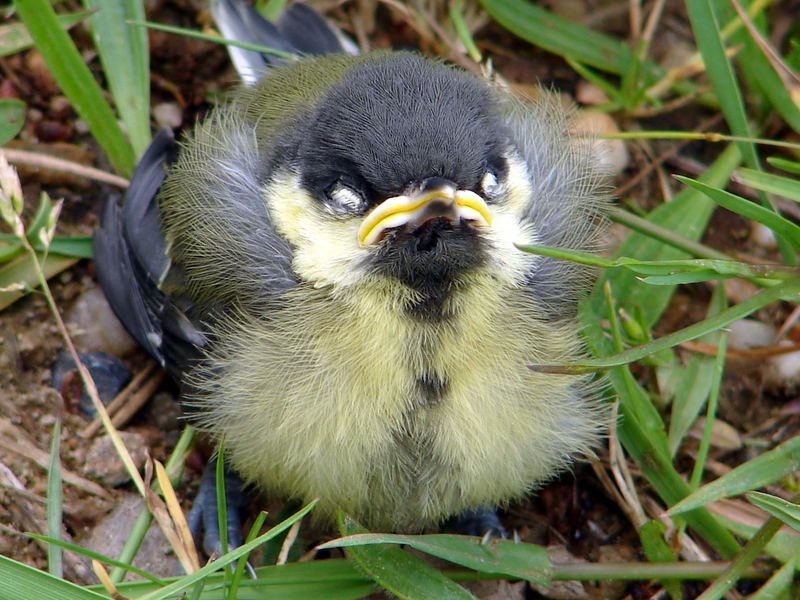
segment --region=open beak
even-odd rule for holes
[[[457,190],[452,183],[446,182],[432,189],[424,189],[414,194],[390,197],[374,208],[364,219],[358,231],[358,239],[361,246],[368,246],[376,244],[381,241],[388,230],[402,227],[414,230],[432,219],[443,217],[454,223],[465,221],[478,226],[487,227],[492,225],[492,216],[486,203],[479,195],[468,190]]]

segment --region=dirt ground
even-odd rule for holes
[[[82,435],[92,419],[79,408],[79,393],[69,385],[53,389],[50,369],[63,345],[42,295],[34,292],[0,313],[0,554],[40,567],[46,567],[46,549],[18,532],[44,532],[48,457],[55,417],[62,418],[61,461],[75,479],[64,484],[65,532],[80,543],[95,535],[111,510],[131,500],[136,491],[128,482],[112,486],[106,474],[98,473],[111,456],[94,447],[95,439]],[[637,533],[596,473],[607,469],[603,452],[597,465],[582,463],[524,502],[513,505],[504,516],[507,526],[517,530],[525,541],[561,547],[577,560],[642,560]],[[770,381],[760,360],[748,359],[729,364],[718,414],[730,428],[713,448],[711,467],[719,475],[758,451],[765,444],[772,445],[796,435],[800,429],[800,408],[796,380]],[[11,146],[67,157],[84,164],[111,170],[53,81],[35,49],[0,59],[0,97],[19,97],[29,105],[25,130]],[[151,30],[152,97],[161,120],[189,127],[211,107],[214,100],[235,78],[224,50],[211,44]],[[333,20],[375,47],[415,47],[467,63],[438,38],[433,28],[389,2],[364,2],[317,2]],[[495,68],[505,79],[524,88],[540,82],[574,100],[584,86],[566,63],[517,39],[484,17],[476,37],[479,47],[492,58]],[[120,193],[119,189],[71,175],[27,168],[20,170],[29,205],[43,190],[65,201],[59,228],[60,235],[89,235],[97,226],[102,203]],[[157,378],[158,400],[137,413],[122,430],[133,433],[131,445],[164,462],[181,431],[172,384],[154,371],[146,379]],[[665,184],[653,170],[631,187],[625,186],[675,142],[629,144],[630,160],[615,183],[626,188],[620,196],[626,204],[651,209]],[[754,243],[748,221],[719,209],[704,241],[725,252],[776,260],[775,253]],[[679,289],[656,332],[660,335],[703,318],[711,288],[698,284]],[[82,261],[50,281],[61,313],[73,311],[75,302],[96,285],[91,261]],[[570,2],[601,31],[625,37],[627,3]],[[693,129],[715,115],[693,106],[645,120],[618,120],[619,128]],[[148,1],[148,20],[196,28],[202,3],[191,0]],[[691,43],[686,18],[676,2],[669,2],[665,25],[654,45],[655,55],[667,53],[669,47]],[[694,143],[683,144],[677,155],[685,161],[666,165],[667,172],[691,173],[692,166],[708,164],[718,149]],[[585,587],[593,598],[651,598],[657,588],[635,583],[616,586]],[[191,499],[203,461],[203,451],[196,451],[189,461],[188,481],[178,489],[183,501]],[[67,563],[67,576],[82,583],[92,580],[87,565],[76,559]],[[135,349],[121,358],[135,376],[145,368],[149,360]],[[789,310],[779,306],[754,317],[780,328]],[[87,33],[78,26],[74,35],[89,58],[93,57]],[[80,349],[94,348],[86,332],[74,331]],[[689,470],[694,447],[689,443],[680,452]],[[637,367],[636,376],[649,383],[654,374],[646,367]],[[790,16],[791,2],[782,7],[776,18]],[[101,319],[100,329],[116,325]],[[792,330],[789,337],[797,341],[800,331]],[[442,20],[442,7],[431,13]]]

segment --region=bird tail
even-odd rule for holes
[[[242,0],[211,0],[211,12],[220,32],[228,39],[259,45],[285,53],[300,55],[317,55],[335,53],[356,53],[357,49],[341,32],[334,28],[317,12],[304,4],[296,3],[289,6],[275,23],[271,22]],[[237,71],[246,85],[253,85],[270,67],[285,63],[287,59],[281,56],[266,54],[229,45],[228,52]]]

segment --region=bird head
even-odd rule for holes
[[[465,273],[490,266],[513,267],[526,260],[511,244],[530,240],[530,230],[520,220],[531,193],[525,163],[515,147],[495,92],[489,85],[470,74],[410,53],[391,53],[358,62],[298,113],[273,142],[280,152],[274,152],[267,189],[267,203],[278,230],[294,248],[294,268],[300,277],[318,286],[332,285],[345,286],[377,277],[389,278],[421,292],[450,287]]]

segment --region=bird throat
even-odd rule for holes
[[[445,321],[453,316],[451,299],[460,293],[469,282],[472,275],[487,263],[485,245],[474,232],[458,225],[454,226],[446,219],[434,219],[411,231],[398,230],[391,233],[389,243],[383,245],[372,265],[376,274],[395,280],[411,291],[404,295],[403,310],[413,319],[429,322]]]

